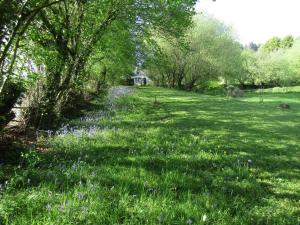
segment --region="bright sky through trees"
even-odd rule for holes
[[[197,10],[201,12],[203,11],[207,12],[224,21],[224,22],[233,26],[237,33],[240,41],[244,44],[246,44],[252,41],[257,43],[261,43],[274,36],[282,37],[287,35],[300,36],[300,31],[299,27],[300,15],[299,11],[300,7],[300,1],[296,0],[217,0],[214,2],[210,0],[200,0],[197,6]]]

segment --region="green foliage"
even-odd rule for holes
[[[37,15],[45,9],[50,7],[56,4],[62,0],[53,1],[47,0],[16,1],[2,0],[0,3],[0,69],[0,94],[2,92],[6,82],[11,76],[18,56],[20,45],[24,37],[23,37],[26,32],[35,19]]]
[[[238,79],[240,84],[249,84],[253,85],[257,84],[257,80],[260,74],[260,70],[258,64],[258,57],[253,50],[247,48],[243,50],[241,55],[242,57],[243,69],[244,69],[243,73],[241,73]]]
[[[262,90],[258,90],[255,92],[271,93],[295,93],[300,92],[300,86],[294,86],[292,87],[276,87]]]
[[[160,85],[187,89],[188,90],[196,89],[208,81],[221,79],[226,83],[234,82],[243,71],[241,54],[242,49],[239,43],[234,40],[231,29],[218,20],[206,15],[197,15],[194,19],[194,25],[187,31],[184,39],[172,38],[167,39],[158,37],[158,48],[149,48],[152,53],[148,54],[148,60],[146,65],[146,69],[152,77],[155,82]]]
[[[11,110],[19,98],[20,98],[21,94],[24,90],[24,84],[20,81],[11,79],[7,81],[5,86],[3,90],[0,94],[0,130],[1,130],[15,117],[14,113],[11,112]]]
[[[3,89],[6,81],[12,76],[19,76],[25,79],[28,86],[28,96],[35,92],[40,95],[31,102],[28,111],[28,120],[37,128],[45,127],[49,125],[48,121],[59,121],[63,109],[66,105],[71,106],[73,101],[70,95],[76,92],[76,95],[91,91],[87,86],[91,87],[96,82],[96,93],[100,93],[107,85],[124,82],[133,71],[136,60],[136,49],[137,43],[149,39],[151,32],[156,31],[166,34],[171,34],[178,37],[182,35],[185,29],[191,23],[191,17],[194,13],[195,0],[169,1],[165,2],[161,1],[110,0],[105,1],[51,0],[13,1],[1,0],[0,6],[0,94]],[[101,73],[100,78],[96,74],[97,67],[105,67],[105,73]],[[18,67],[23,64],[34,71],[24,71]],[[100,60],[96,63],[94,62],[96,58]]]
[[[225,95],[226,93],[226,89],[225,85],[220,83],[220,81],[216,80],[208,80],[207,82],[203,81],[193,90],[196,92],[201,93],[209,95]]]
[[[263,51],[254,52],[250,50],[246,49],[243,51],[244,65],[245,70],[244,83],[256,85],[279,86],[284,86],[295,85],[299,84],[300,80],[299,60],[300,58],[299,52],[300,46],[300,41],[296,39],[293,42],[292,46],[288,45],[283,49],[278,49],[277,51],[273,51],[269,52]],[[289,35],[285,40],[293,40]]]
[[[43,153],[29,153],[25,156],[28,167],[17,168],[1,192],[0,211],[0,221],[4,224],[21,225],[44,224],[133,224],[147,225],[154,224],[218,224],[222,225],[255,224],[267,225],[280,224],[297,224],[299,215],[299,151],[298,120],[300,107],[299,92],[283,93],[264,93],[264,104],[259,103],[260,93],[250,93],[238,100],[217,96],[210,96],[159,88],[141,88],[136,95],[122,101],[133,106],[129,110],[119,110],[112,119],[86,121],[74,120],[72,124],[78,127],[98,127],[96,132],[74,133],[48,138],[51,149]],[[292,106],[289,111],[280,110],[277,106],[284,101]],[[158,96],[159,105],[154,105],[154,96]]]
[[[262,49],[266,51],[266,52],[270,52],[279,50],[281,47],[281,39],[278,37],[274,37],[270,39],[263,45],[262,44]]]
[[[72,93],[82,94],[86,86],[96,85],[96,93],[99,93],[100,86],[118,83],[127,78],[132,73],[136,59],[135,52],[135,29],[138,23],[142,28],[139,35],[141,40],[147,39],[151,31],[156,30],[166,33],[176,33],[180,37],[185,26],[189,24],[195,2],[190,0],[174,1],[164,3],[160,1],[145,2],[128,0],[124,1],[89,1],[63,0],[54,5],[49,9],[42,10],[39,14],[29,33],[29,39],[32,40],[34,52],[33,57],[46,67],[42,87],[43,89],[39,104],[37,113],[28,113],[34,115],[33,124],[37,127],[48,127],[48,120],[57,121],[61,116],[62,110],[67,105],[72,106]],[[105,68],[105,73],[96,74],[99,68]]]
[[[278,37],[274,37],[268,40],[265,44],[261,46],[262,49],[267,52],[271,52],[278,51],[280,49],[284,49],[291,48],[293,46],[294,42],[294,38],[290,35],[289,35],[281,39]]]
[[[41,158],[39,154],[36,150],[30,150],[27,152],[23,152],[21,155],[22,160],[24,165],[29,169],[33,169],[41,163]]]
[[[281,48],[286,49],[286,48],[290,48],[292,47],[294,43],[294,39],[293,36],[289,35],[282,39],[281,44]]]

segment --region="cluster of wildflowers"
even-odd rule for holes
[[[118,98],[124,97],[126,96],[134,93],[134,90],[132,88],[123,86],[115,86],[117,87],[112,87],[108,92],[108,99],[109,101],[113,101]]]
[[[76,209],[74,203],[74,202],[70,204],[68,200],[65,201],[57,206],[52,206],[49,202],[45,207],[46,211],[50,212],[54,210],[54,211],[56,210],[61,213],[63,213],[72,211],[76,210],[75,211],[79,210],[82,213],[87,213],[89,208],[86,205],[82,206],[81,207]]]
[[[82,163],[82,160],[81,162],[79,157],[78,161],[74,162],[72,166],[71,165],[72,170],[78,170],[80,167]]]
[[[102,110],[96,113],[88,115],[86,115],[80,118],[80,121],[83,122],[89,122],[100,121],[106,119],[110,119],[112,117],[112,113],[111,113],[110,109],[106,109],[108,110]]]
[[[109,90],[104,110],[101,110],[95,113],[82,116],[79,120],[83,123],[93,123],[93,125],[87,124],[85,125],[75,126],[68,124],[63,124],[62,127],[55,132],[50,130],[44,131],[37,131],[37,138],[41,134],[43,134],[50,138],[53,135],[63,136],[71,134],[79,138],[79,137],[86,136],[90,137],[94,136],[97,132],[102,131],[106,128],[105,127],[94,125],[95,122],[106,120],[111,120],[114,115],[116,110],[127,110],[129,106],[121,106],[115,101],[118,99],[124,97],[133,93],[134,91],[132,88],[123,86],[116,86],[118,87],[113,87]]]
[[[86,198],[86,193],[80,192],[76,192],[75,195],[77,199],[82,200]]]

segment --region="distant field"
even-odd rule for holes
[[[255,92],[261,92],[261,91],[269,93],[279,93],[294,92],[300,92],[300,86],[295,86],[291,87],[276,87],[262,90],[258,90]]]
[[[50,151],[39,154],[32,152],[25,154],[22,168],[17,168],[8,182],[0,200],[0,224],[24,225],[91,224],[130,224],[134,225],[157,224],[228,224],[295,225],[300,224],[300,87],[291,88],[288,92],[249,93],[243,98],[229,99],[225,97],[211,96],[159,88],[138,88],[136,93],[119,101],[120,107],[111,119],[97,119],[97,111],[99,107],[95,101],[95,110],[87,112],[87,120],[75,120],[70,123],[79,128],[85,127],[86,132],[73,131],[69,134],[39,140],[49,145]],[[285,110],[277,107],[282,103],[290,104],[291,109]]]

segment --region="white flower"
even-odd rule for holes
[[[47,211],[50,212],[52,208],[50,204],[48,203],[46,206]]]
[[[64,212],[65,208],[63,205],[60,205],[58,208],[58,209],[60,212]]]
[[[194,222],[190,219],[189,219],[185,222],[189,225],[190,225]]]

